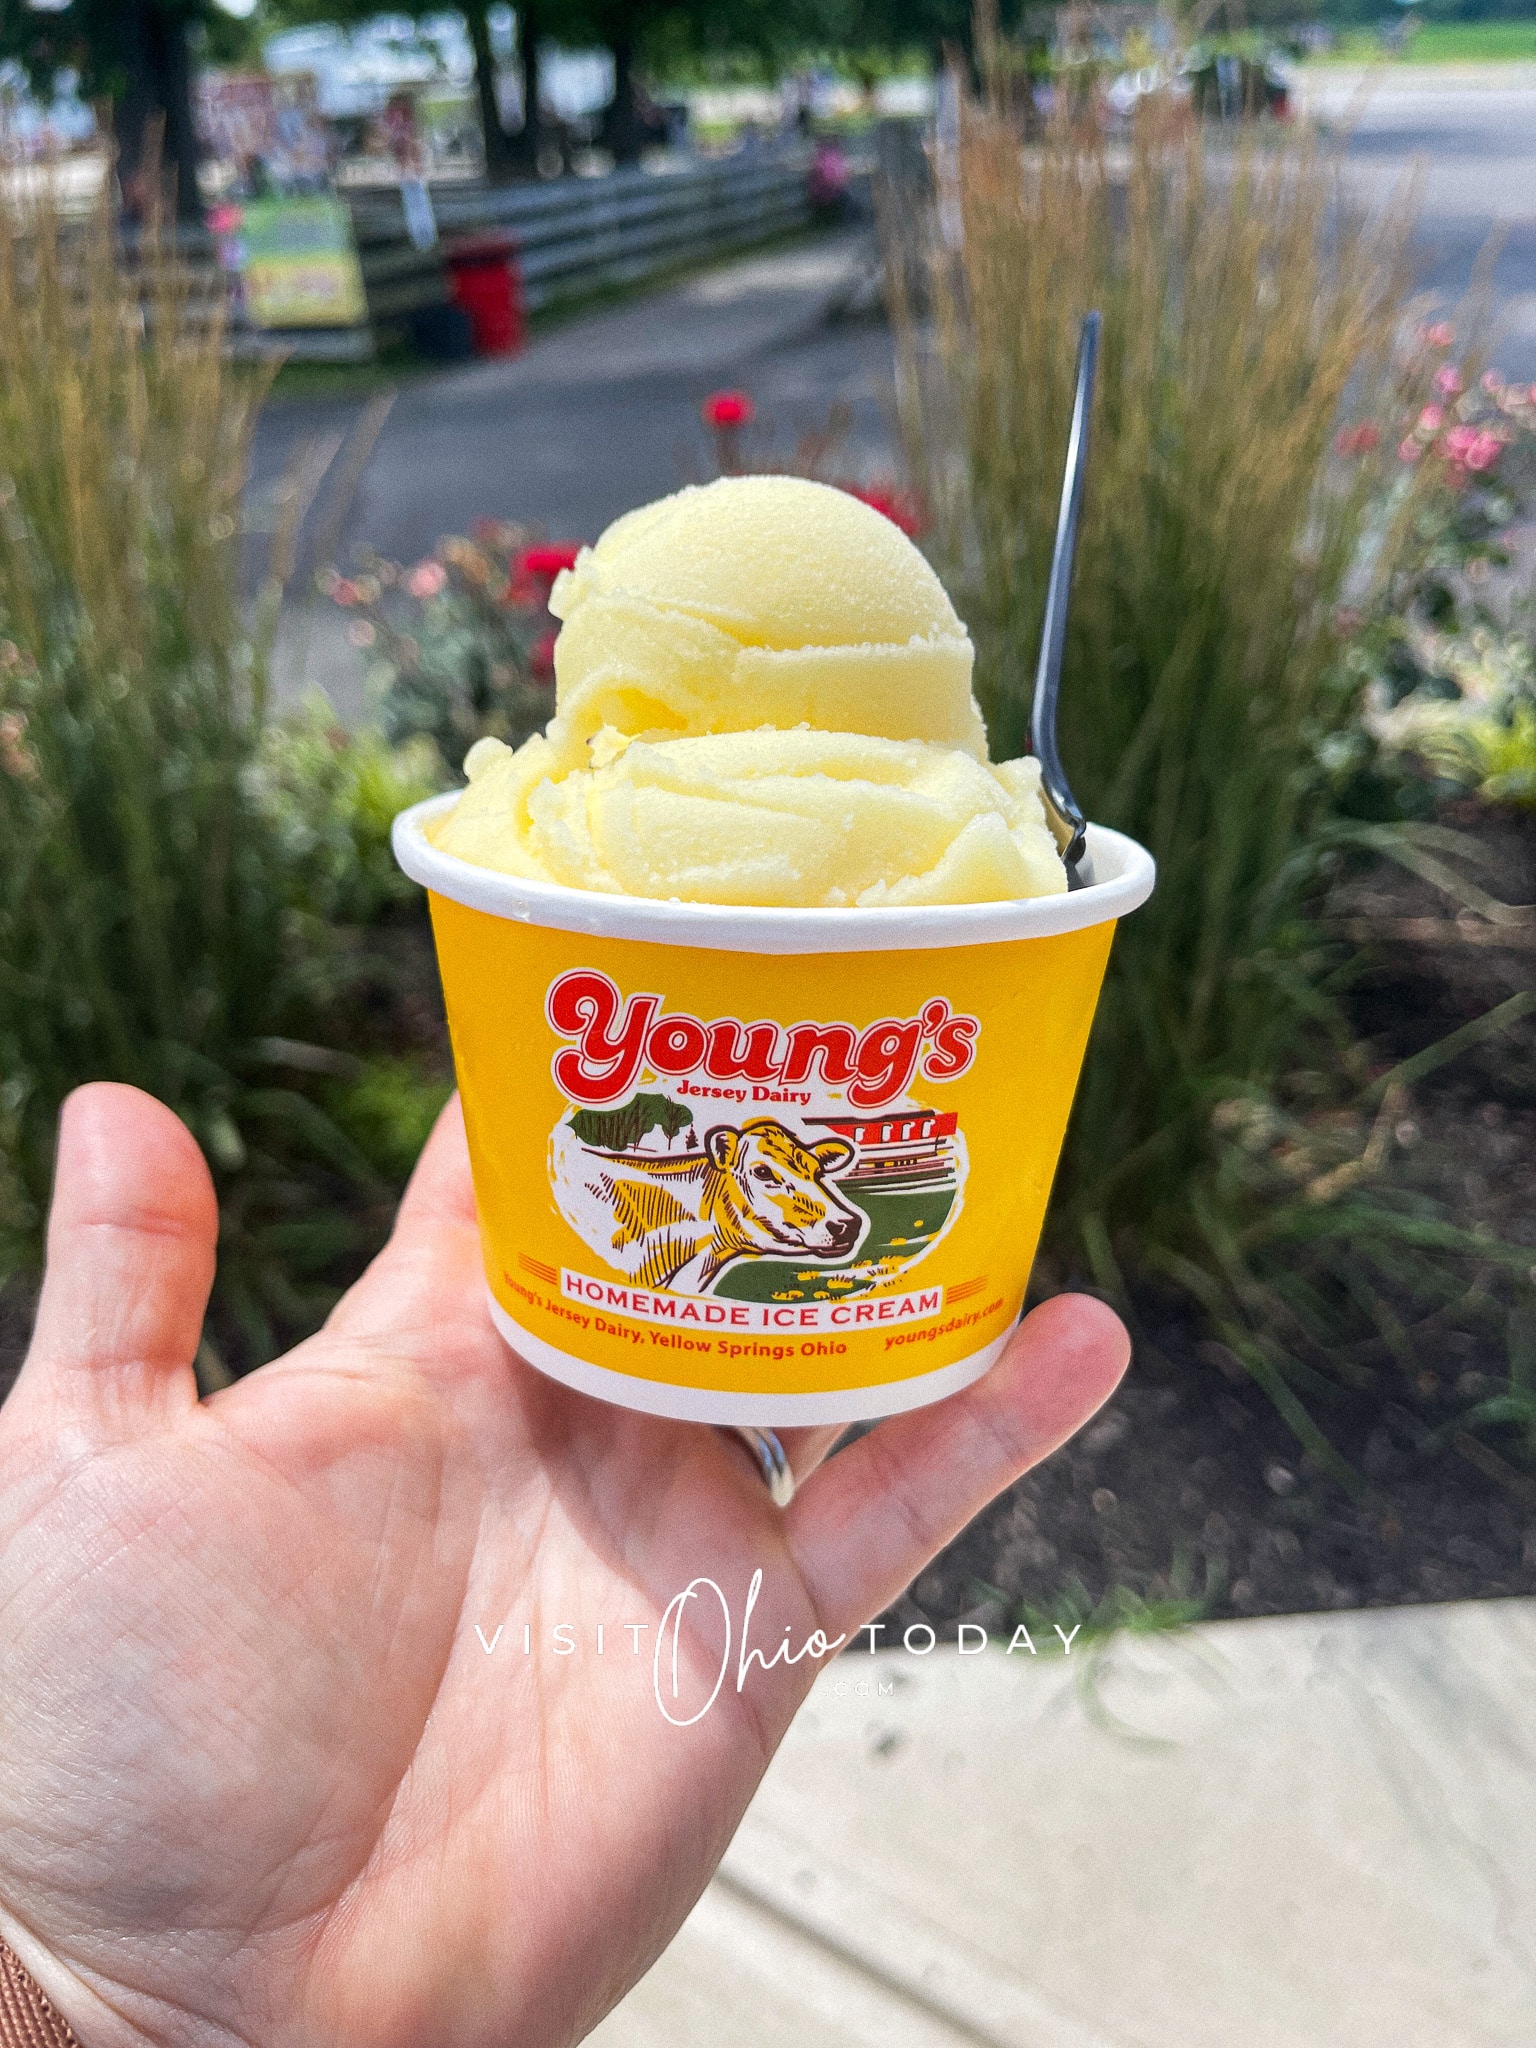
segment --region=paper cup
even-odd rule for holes
[[[479,1211],[491,1313],[510,1345],[535,1367],[578,1390],[643,1411],[713,1423],[776,1425],[854,1421],[925,1404],[972,1382],[994,1361],[1019,1315],[1116,921],[1151,893],[1154,863],[1138,844],[1100,826],[1088,829],[1091,887],[1045,899],[879,910],[734,908],[603,895],[502,875],[436,850],[422,829],[455,798],[418,804],[394,822],[399,864],[428,891]]]

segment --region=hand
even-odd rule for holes
[[[712,1872],[816,1668],[814,1656],[731,1684],[691,1728],[671,1725],[653,1696],[652,1647],[667,1603],[699,1574],[725,1589],[737,1616],[754,1568],[764,1572],[753,1640],[843,1635],[877,1614],[990,1498],[1081,1426],[1116,1385],[1129,1347],[1113,1314],[1092,1299],[1060,1297],[1034,1312],[984,1380],[942,1403],[886,1422],[817,1469],[837,1431],[785,1433],[803,1487],[787,1513],[774,1508],[740,1444],[713,1429],[652,1419],[566,1391],[512,1357],[488,1321],[462,1119],[450,1104],[416,1169],[390,1243],[314,1338],[227,1389],[200,1401],[191,1369],[216,1260],[215,1194],[196,1144],[171,1112],[135,1090],[99,1083],[72,1096],[62,1118],[47,1271],[32,1350],[0,1419],[0,1929],[89,2048],[141,2043],[317,2048],[539,2048],[580,2038],[664,1948]],[[680,1634],[682,1695],[702,1698],[717,1658],[703,1617]],[[578,1654],[552,1654],[551,1630],[571,1623]]]

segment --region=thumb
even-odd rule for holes
[[[124,1434],[197,1402],[193,1365],[214,1273],[218,1215],[211,1178],[196,1141],[174,1112],[137,1088],[96,1082],[73,1092],[62,1108],[44,1279],[32,1342],[12,1399],[23,1408],[42,1401],[112,1435]]]

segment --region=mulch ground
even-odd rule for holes
[[[1475,1333],[1448,1328],[1401,1385],[1313,1405],[1316,1419],[1365,1484],[1355,1497],[1311,1463],[1270,1402],[1223,1346],[1209,1342],[1176,1300],[1140,1301],[1141,1339],[1123,1388],[1092,1426],[980,1516],[918,1580],[887,1621],[931,1623],[942,1635],[962,1619],[998,1628],[1030,1616],[1108,1619],[1169,1601],[1218,1617],[1536,1593],[1536,1467],[1515,1443],[1460,1427],[1461,1417],[1509,1376],[1507,1351]],[[1399,869],[1383,865],[1336,888],[1328,910],[1340,936],[1364,949],[1354,1020],[1386,1062],[1405,1059],[1536,983],[1536,924],[1496,926]],[[1536,1278],[1536,1016],[1459,1057],[1414,1091],[1394,1134],[1400,1168],[1438,1195],[1461,1224],[1483,1223],[1506,1242],[1531,1245]],[[1440,821],[1469,834],[1482,856],[1476,879],[1500,901],[1536,903],[1536,816],[1461,805]]]

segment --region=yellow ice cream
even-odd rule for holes
[[[985,729],[971,691],[972,645],[932,568],[893,522],[843,491],[795,477],[744,477],[686,490],[621,518],[556,581],[550,606],[563,623],[555,649],[556,712],[545,732],[516,749],[482,740],[465,759],[470,787],[432,833],[442,851],[505,872],[631,896],[746,905],[829,906],[972,902],[1061,893],[1067,880],[1041,805],[1037,763],[987,764]]]

